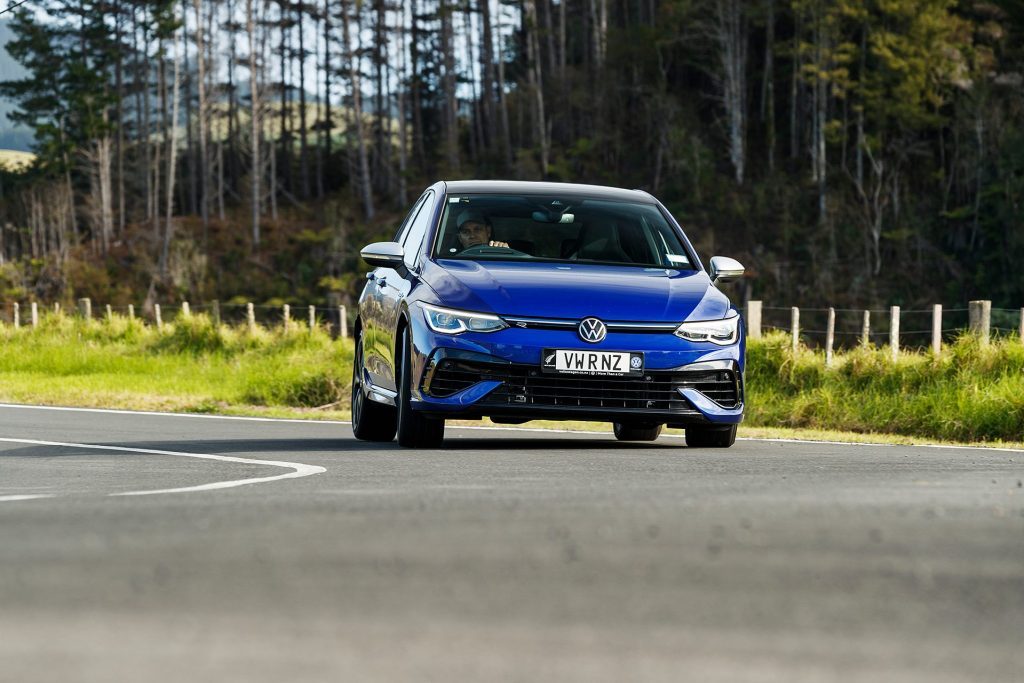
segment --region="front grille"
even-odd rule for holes
[[[604,408],[692,412],[694,408],[678,393],[677,388],[689,387],[697,390],[724,407],[735,407],[739,401],[739,386],[734,372],[727,370],[690,372],[670,371],[650,371],[639,377],[578,376],[543,373],[538,367],[519,365],[502,365],[462,360],[444,359],[426,379],[424,390],[428,395],[441,398],[453,395],[483,380],[495,380],[503,383],[482,399],[477,405],[559,406],[581,408]]]

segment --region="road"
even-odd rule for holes
[[[355,441],[346,424],[213,418],[4,406],[0,416],[0,681],[463,681],[985,681],[1024,681],[1024,452],[742,440],[726,451],[687,449],[677,437],[646,444],[620,444],[602,435],[450,429],[444,450],[417,452]]]

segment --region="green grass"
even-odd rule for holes
[[[268,413],[281,408],[308,410],[320,408],[331,417],[343,417],[351,371],[351,342],[332,340],[325,331],[293,326],[288,330],[247,329],[213,325],[206,315],[193,315],[165,325],[161,331],[117,315],[109,320],[87,322],[59,314],[43,316],[38,330],[5,326],[0,333],[0,399],[11,402],[154,410]]]
[[[39,328],[0,326],[0,402],[323,419],[347,419],[352,347],[350,340],[332,340],[325,331],[294,325],[287,330],[216,326],[203,314],[180,318],[159,330],[121,316],[87,322],[71,315],[45,314]],[[1024,346],[1017,339],[998,340],[986,348],[965,335],[936,358],[929,353],[905,353],[893,364],[887,348],[858,349],[837,354],[832,368],[825,368],[823,353],[802,349],[793,355],[788,336],[780,333],[748,343],[747,416],[740,435],[769,437],[911,443],[929,441],[1018,445],[1024,440]],[[532,422],[526,426],[609,431],[610,425],[582,422]]]
[[[1024,440],[1024,345],[1017,339],[1003,339],[982,347],[976,338],[964,335],[938,355],[903,352],[894,363],[887,348],[861,348],[837,354],[833,366],[825,369],[823,353],[801,349],[795,354],[790,350],[788,334],[776,333],[748,344],[748,425],[797,428],[914,436],[961,442]]]

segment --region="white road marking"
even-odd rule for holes
[[[0,404],[0,408],[5,408],[121,414],[246,421],[338,425],[350,425],[351,421],[335,420],[316,420],[292,418],[272,418],[150,411],[143,411],[55,406],[39,406],[20,404]],[[737,437],[738,441],[753,441],[793,443],[893,447],[907,447],[999,451],[1022,453],[1024,449],[1004,447],[977,446],[948,444],[892,444],[803,439],[772,438],[764,437]],[[547,428],[536,428],[509,426],[453,426],[452,429],[531,432],[538,433],[558,433],[607,436],[612,432],[577,430],[554,430]],[[662,434],[660,438],[686,438],[682,434]]]
[[[324,467],[284,461],[261,460],[228,456],[118,446],[114,446],[9,438],[0,438],[0,442],[75,448],[79,449],[151,454],[192,458],[253,465],[261,465],[279,467],[293,470],[292,472],[271,476],[217,482],[193,486],[154,490],[134,491],[108,494],[108,496],[136,496],[172,493],[187,493],[223,489],[287,479],[304,477],[322,473],[326,471]],[[8,500],[24,500],[33,498],[54,497],[51,495],[31,495],[25,496],[1,497],[0,502]]]
[[[19,495],[10,495],[0,496],[0,502],[8,502],[28,500],[44,498],[49,498],[56,497],[52,494],[23,494]]]

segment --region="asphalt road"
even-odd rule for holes
[[[444,450],[417,452],[355,441],[348,425],[0,407],[0,681],[398,681],[966,681],[1024,681],[1024,452],[745,441],[726,451],[687,449],[677,437],[639,446],[596,435],[450,429]]]

